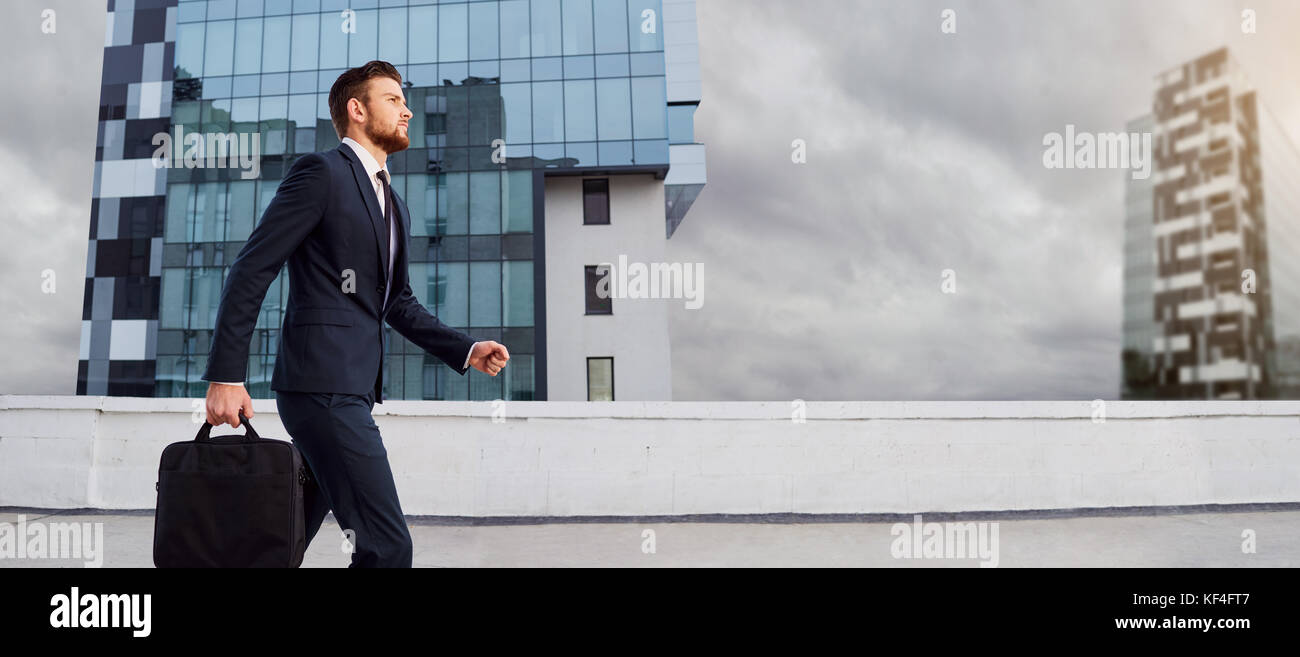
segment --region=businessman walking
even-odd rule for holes
[[[238,412],[253,418],[252,402],[244,386],[251,335],[268,286],[287,260],[290,286],[271,385],[282,422],[313,473],[305,493],[308,545],[331,509],[342,529],[354,531],[352,567],[411,567],[413,548],[381,436],[371,414],[375,402],[382,403],[384,323],[464,376],[470,366],[495,377],[510,358],[505,346],[493,341],[477,341],[437,320],[413,295],[408,278],[409,211],[390,185],[386,157],[409,147],[408,123],[413,113],[407,108],[399,72],[388,62],[373,61],[343,73],[332,86],[328,99],[332,122],[342,142],[337,149],[305,155],[293,163],[261,219],[232,265],[221,295],[207,369],[202,378],[210,382],[206,400],[207,422],[239,427]]]

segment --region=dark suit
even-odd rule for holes
[[[202,378],[209,381],[245,381],[251,335],[267,288],[287,260],[290,286],[271,385],[283,423],[315,475],[307,493],[308,542],[331,508],[342,529],[354,529],[356,538],[352,565],[410,566],[412,546],[380,435],[370,413],[376,400],[381,403],[385,320],[399,333],[464,376],[466,358],[475,340],[445,325],[422,306],[411,292],[408,273],[409,212],[394,189],[392,202],[398,235],[389,302],[384,304],[389,255],[386,223],[364,165],[349,145],[343,143],[335,150],[305,155],[292,164],[262,218],[233,263],[222,291],[207,369]]]

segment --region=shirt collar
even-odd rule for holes
[[[348,144],[358,156],[367,173],[367,177],[373,181],[375,180],[377,172],[383,169],[391,182],[392,179],[385,162],[383,166],[378,163],[370,152],[350,137],[344,137],[342,143]]]

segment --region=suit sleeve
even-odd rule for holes
[[[396,331],[421,348],[437,357],[459,374],[464,375],[468,370],[468,355],[476,340],[466,334],[447,326],[431,313],[416,299],[408,282],[399,294],[387,316],[387,321]]]
[[[322,220],[328,197],[328,171],[324,156],[314,152],[295,161],[282,181],[266,211],[232,264],[221,293],[207,367],[202,379],[210,381],[246,381],[251,336],[268,287],[289,257]]]

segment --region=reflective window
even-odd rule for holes
[[[532,326],[534,321],[533,290],[533,260],[504,262],[504,277],[502,290],[505,313],[504,326]]]
[[[204,76],[230,75],[232,71],[234,36],[234,21],[220,21],[208,23],[204,64]]]
[[[564,77],[567,79],[573,79],[590,78],[595,77],[594,70],[594,57],[585,55],[581,56],[564,57]]]
[[[561,82],[538,82],[533,84],[534,142],[556,142],[563,141],[564,136],[563,89]]]
[[[639,164],[669,163],[669,157],[668,142],[663,139],[657,139],[655,140],[638,140],[634,142],[634,161]]]
[[[469,304],[468,291],[468,263],[460,262],[443,262],[437,264],[437,271],[430,296],[436,309],[436,316],[443,322],[451,326],[468,327],[468,308]]]
[[[563,62],[562,58],[542,58],[532,60],[532,80],[558,80],[563,78]]]
[[[597,102],[598,136],[602,140],[630,139],[632,134],[629,80],[625,78],[612,78],[596,80]]]
[[[570,141],[565,143],[565,155],[566,159],[570,160],[573,166],[593,166],[598,164],[598,153],[597,146],[598,142],[576,142]]]
[[[629,50],[633,52],[641,52],[662,50],[662,34],[661,9],[659,0],[626,0],[628,12],[629,44]]]
[[[165,243],[176,243],[188,241],[186,223],[192,204],[190,192],[192,188],[190,184],[173,184],[168,186],[166,205]]]
[[[470,173],[470,234],[496,234],[501,232],[500,201],[500,173],[496,171],[483,171]]]
[[[564,82],[565,138],[570,141],[590,141],[596,139],[596,118],[595,87],[594,80],[578,80]]]
[[[231,95],[234,97],[242,97],[255,96],[259,94],[261,83],[261,75],[242,75],[232,77],[232,86]]]
[[[347,66],[348,35],[343,31],[337,13],[332,16],[328,13],[321,16],[319,36],[319,64],[322,69],[329,69],[342,68]],[[328,79],[329,84],[337,77],[336,73]],[[325,85],[326,92],[329,87]]]
[[[510,145],[529,143],[532,139],[532,113],[531,84],[525,83],[517,84],[501,84],[500,89],[504,110],[503,127],[508,151]]]
[[[177,72],[176,79],[203,77],[204,41],[205,23],[190,23],[177,25],[177,38],[175,48],[175,65]]]
[[[646,78],[631,78],[634,136],[638,139],[657,139],[666,138],[665,95],[665,79],[658,77],[648,77]]]
[[[563,0],[562,7],[563,31],[563,55],[570,55],[590,54],[594,52],[593,38],[593,17],[591,0]]]
[[[238,75],[259,73],[261,65],[262,19],[258,18],[238,20],[236,24],[234,73]]]
[[[262,15],[264,11],[263,0],[238,0],[237,7],[237,16],[241,17],[254,16],[258,16]]]
[[[318,64],[319,34],[319,18],[317,14],[306,14],[292,17],[292,35],[291,70],[300,71],[317,69]]]
[[[161,291],[160,328],[171,329],[185,328],[183,307],[185,288],[187,282],[186,269],[182,268],[162,268]]]
[[[603,265],[590,265],[584,267],[585,307],[585,315],[603,315],[612,314],[612,298],[608,281],[602,283],[610,274],[610,268]]]
[[[387,8],[379,11],[379,27],[378,58],[391,63],[399,67],[407,63],[407,8]]]
[[[693,116],[697,105],[691,104],[689,105],[676,105],[667,107],[667,114],[669,125],[669,135],[671,143],[678,144],[694,143],[693,128],[694,123]]]
[[[348,66],[357,67],[377,58],[378,32],[378,12],[374,10],[356,10],[355,33],[348,34]]]
[[[530,43],[530,31],[529,4],[528,0],[509,0],[500,3],[500,57],[504,59],[512,58],[527,57],[531,56]]]
[[[466,4],[448,4],[439,6],[439,57],[441,61],[449,62],[464,61],[468,59],[468,13]]]
[[[259,129],[261,133],[261,149],[263,155],[277,155],[286,153],[288,135],[286,124],[288,109],[288,96],[262,96],[259,117]]]
[[[583,184],[583,203],[584,219],[583,223],[587,225],[600,224],[608,225],[610,221],[609,179],[584,179]]]
[[[633,144],[629,141],[603,141],[599,143],[599,164],[611,166],[622,166],[634,164],[633,153]]]
[[[446,234],[453,235],[465,235],[468,231],[469,187],[469,174],[463,173],[445,173],[446,189],[440,190],[439,197],[440,211],[445,206],[445,214],[440,215],[446,217]]]
[[[595,57],[595,61],[596,77],[608,77],[629,76],[629,71],[628,54],[617,54],[615,55],[601,55]]]
[[[654,52],[656,53],[633,53],[629,55],[630,65],[630,74],[633,76],[656,75],[665,75],[664,61],[664,57],[662,53]]]
[[[628,51],[627,14],[627,8],[624,0],[593,0],[593,10],[595,29],[595,53],[620,53]]]
[[[410,64],[437,62],[438,8],[435,4],[427,6],[415,6],[409,8],[408,31],[408,47]]]
[[[469,33],[472,37],[470,43],[469,58],[474,60],[497,59],[499,55],[498,46],[498,7],[496,3],[485,2],[481,3],[470,4]]]
[[[531,0],[531,53],[533,57],[548,57],[561,55],[562,50],[561,31],[561,22],[559,0]]]
[[[210,20],[234,18],[236,15],[236,4],[235,0],[209,0],[208,5],[207,19]]]
[[[601,358],[587,358],[587,373],[588,401],[614,401],[614,393],[613,357],[603,357]]]
[[[246,241],[250,235],[256,219],[255,194],[257,186],[254,180],[239,180],[230,182],[229,197],[229,227],[225,240],[230,241]]]
[[[262,72],[283,72],[289,70],[289,53],[291,34],[291,19],[287,15],[265,19],[263,31],[262,62]]]
[[[501,262],[470,262],[470,326],[499,326],[501,322]]]
[[[533,232],[533,201],[532,170],[517,170],[507,172],[502,179],[502,214],[506,232]]]

